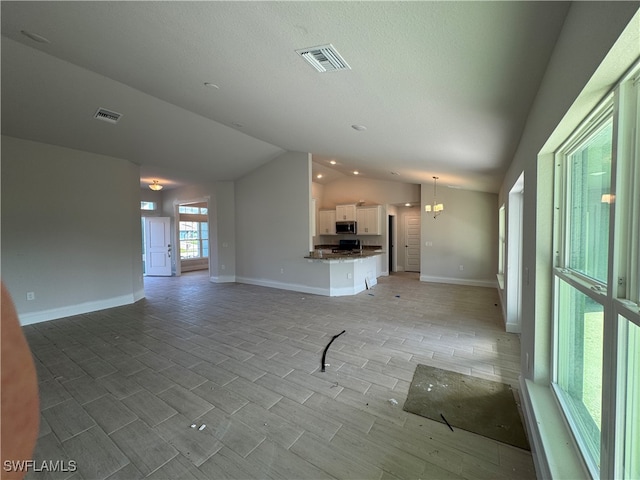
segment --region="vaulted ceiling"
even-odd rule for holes
[[[365,177],[413,183],[429,183],[435,174],[446,184],[479,191],[496,192],[515,150],[569,6],[568,2],[250,2],[13,2],[1,2],[2,53],[2,134],[128,159],[140,165],[143,181],[156,177],[171,187],[202,181],[235,180],[286,150],[313,153],[315,173],[324,172],[326,182],[357,170]],[[307,63],[295,50],[331,43],[351,68],[320,73]],[[123,114],[117,125],[93,119],[94,113],[101,107]]]

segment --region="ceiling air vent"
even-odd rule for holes
[[[95,113],[94,118],[105,121],[109,123],[116,124],[122,116],[122,114],[108,110],[103,108],[99,108]]]
[[[326,45],[297,50],[295,51],[315,68],[318,72],[322,72],[352,69],[331,44]]]

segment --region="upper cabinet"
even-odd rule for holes
[[[336,210],[319,210],[318,213],[317,231],[317,235],[336,235]]]
[[[381,206],[377,205],[375,206],[367,206],[357,207],[356,211],[357,231],[358,235],[382,235]]]
[[[347,204],[345,205],[336,205],[336,221],[356,221],[356,204]]]

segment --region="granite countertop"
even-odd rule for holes
[[[304,257],[308,259],[323,260],[331,260],[340,259],[344,260],[349,259],[366,258],[375,256],[380,255],[384,253],[382,250],[369,248],[370,249],[365,248],[361,251],[347,252],[334,253],[328,252],[329,253],[323,252],[321,256],[317,250],[312,252],[308,255]]]

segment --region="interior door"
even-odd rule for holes
[[[420,272],[420,216],[405,216],[405,271],[416,272]]]
[[[170,217],[145,217],[145,274],[151,276],[171,276],[172,271],[171,266],[172,244],[170,236]]]

